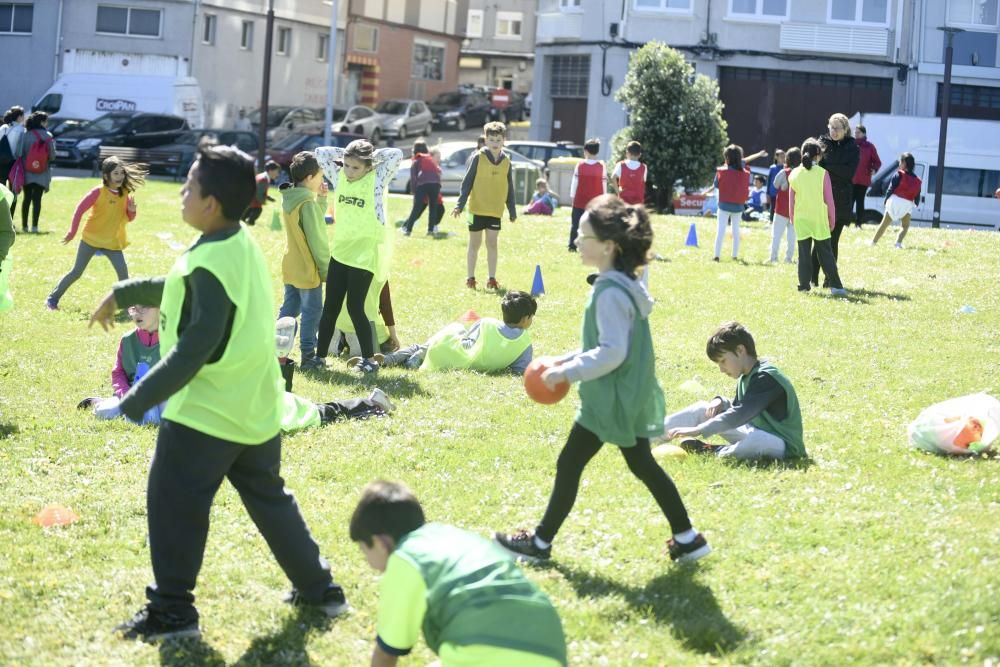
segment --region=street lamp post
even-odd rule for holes
[[[273,33],[274,23],[274,0],[268,0],[268,11],[266,17],[265,42],[264,52],[263,75],[261,99],[259,110],[258,141],[258,168],[263,169],[265,164],[267,131],[267,123],[269,112],[269,99]]]
[[[946,42],[945,53],[944,74],[941,95],[940,125],[937,162],[935,178],[935,194],[932,221],[932,228],[939,228],[942,204],[947,132],[950,103],[950,89],[953,59],[953,38],[956,33],[963,32],[962,29],[950,27],[939,27],[938,30],[944,31]]]

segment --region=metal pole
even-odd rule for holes
[[[338,17],[338,0],[332,0],[331,5],[330,33],[328,41],[328,74],[326,106],[324,120],[324,145],[330,146],[331,141],[331,131],[335,93],[336,61],[336,40]]]
[[[263,169],[265,164],[267,133],[267,123],[269,108],[270,78],[272,54],[272,48],[274,21],[274,0],[268,0],[268,11],[266,17],[264,57],[262,89],[259,111],[258,140],[258,168]]]
[[[935,179],[935,192],[932,222],[932,228],[939,228],[943,195],[942,197],[944,177],[947,131],[950,103],[950,88],[953,58],[953,35],[962,30],[953,28],[938,28],[944,31],[946,38],[944,76],[941,95],[940,126],[938,152]]]

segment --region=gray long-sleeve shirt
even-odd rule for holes
[[[501,152],[500,158],[494,159],[492,154],[488,148],[483,148],[471,159],[461,187],[460,197],[455,207],[460,211],[464,210],[476,178],[478,164],[480,159],[488,159],[493,165],[498,165],[505,157],[510,160],[510,154],[505,151]],[[507,173],[507,194],[506,205],[510,220],[515,220],[517,216],[514,196],[513,167]]]

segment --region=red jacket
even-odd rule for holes
[[[748,197],[750,178],[750,169],[733,169],[727,166],[718,167],[716,175],[719,203],[738,204],[743,205]]]
[[[582,162],[577,165],[577,186],[573,200],[573,208],[585,208],[592,199],[605,193],[605,167],[600,161],[593,164]]]
[[[901,177],[899,183],[893,191],[892,194],[906,200],[915,201],[921,190],[922,183],[920,179],[914,175],[899,169],[898,174]]]
[[[629,169],[624,160],[618,164],[620,171],[619,182],[620,198],[627,204],[635,205],[644,203],[645,197],[646,165],[640,163],[639,167],[635,169]]]
[[[881,162],[875,145],[866,140],[855,141],[859,151],[859,161],[852,182],[853,184],[871,186],[871,176],[873,171],[877,172],[881,166]]]
[[[789,189],[777,189],[774,204],[774,210],[775,214],[780,215],[786,218],[789,218]],[[791,168],[785,168],[784,171],[786,180],[792,170]]]

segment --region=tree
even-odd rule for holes
[[[721,163],[723,151],[728,139],[717,82],[697,73],[679,52],[660,42],[650,42],[632,54],[624,83],[616,94],[616,99],[624,105],[629,114],[630,125],[617,133],[612,142],[612,157],[616,160],[623,158],[625,144],[633,138],[643,145],[643,161],[647,164],[652,184],[658,188],[657,209],[664,210],[671,206],[675,182],[679,180],[688,186],[697,187],[710,183],[715,167]]]

